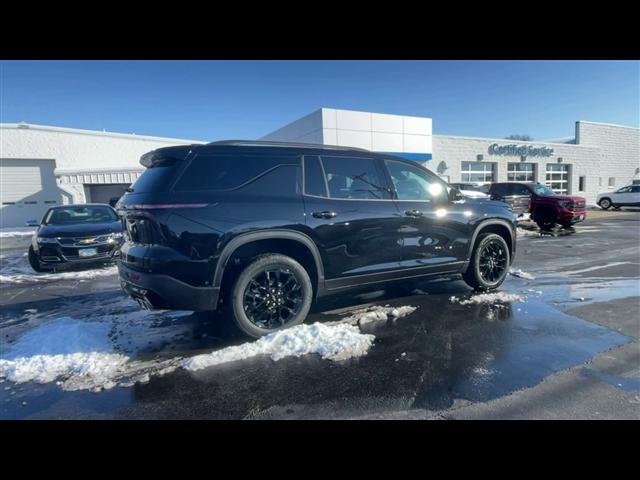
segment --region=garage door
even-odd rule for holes
[[[0,200],[1,204],[0,217],[0,227],[8,227],[23,226],[27,220],[35,219],[40,220],[46,210],[50,207],[62,203],[62,193],[57,186],[54,173],[55,165],[55,160],[5,159],[0,159]]]

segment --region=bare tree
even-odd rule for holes
[[[509,140],[529,141],[533,140],[533,138],[528,135],[518,134],[515,134],[504,137]]]

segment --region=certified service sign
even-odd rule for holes
[[[502,145],[494,144],[489,147],[489,154],[494,155],[507,155],[530,156],[535,156],[548,157],[553,155],[554,149],[544,146],[540,147],[536,147],[529,145],[521,145],[521,146],[513,144],[509,145]]]

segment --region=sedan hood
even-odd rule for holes
[[[100,235],[122,231],[122,225],[120,221],[116,221],[114,222],[87,224],[55,225],[42,225],[39,229],[37,235],[43,237],[79,237],[96,235]]]

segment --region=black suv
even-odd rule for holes
[[[427,169],[409,160],[354,148],[271,142],[227,141],[207,144],[161,148],[143,155],[140,162],[147,168],[128,193],[123,196],[117,207],[127,227],[118,265],[123,288],[145,308],[226,311],[246,334],[256,337],[303,322],[315,298],[359,286],[438,275],[461,273],[469,285],[482,291],[496,288],[504,281],[515,252],[516,230],[515,217],[507,204],[486,200],[476,202],[465,198]]]

